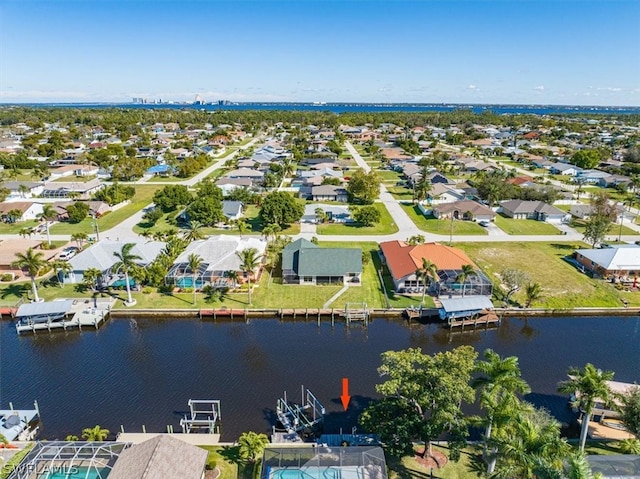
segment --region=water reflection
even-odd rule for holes
[[[139,431],[143,423],[151,431],[163,431],[169,423],[177,430],[180,411],[184,410],[189,398],[209,398],[222,400],[223,440],[235,440],[242,431],[251,430],[268,432],[273,424],[273,407],[285,389],[297,398],[301,385],[308,386],[327,408],[326,432],[348,430],[357,425],[357,415],[376,396],[375,385],[381,381],[377,372],[381,353],[387,350],[418,347],[429,353],[448,350],[463,344],[473,345],[479,352],[490,347],[502,355],[518,355],[524,377],[532,387],[531,401],[547,408],[562,421],[566,412],[566,399],[556,393],[556,384],[565,378],[567,367],[592,362],[598,367],[615,371],[617,380],[640,383],[640,318],[598,318],[505,318],[499,327],[472,331],[451,331],[439,323],[419,323],[377,318],[365,328],[340,322],[310,320],[281,321],[276,319],[207,321],[164,318],[142,319],[112,319],[99,330],[18,337],[10,321],[0,321],[0,404],[5,407],[11,400],[16,407],[30,405],[34,399],[38,399],[45,422],[45,438],[60,438],[97,423],[116,432],[122,423],[127,431]],[[352,401],[346,414],[339,400],[342,377],[350,377]]]

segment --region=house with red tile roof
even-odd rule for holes
[[[403,293],[420,293],[425,286],[423,280],[418,278],[417,272],[422,266],[424,258],[436,265],[439,278],[428,286],[430,292],[440,296],[477,295],[490,296],[492,291],[492,283],[462,250],[435,242],[416,245],[411,245],[403,241],[394,240],[380,243],[381,256],[391,275],[396,292]],[[467,277],[464,282],[460,281],[459,277],[464,265],[471,265],[476,273]]]

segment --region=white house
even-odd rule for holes
[[[4,222],[21,222],[38,219],[38,215],[43,212],[43,205],[39,203],[24,201],[17,201],[13,202],[6,202],[0,203],[0,219]],[[8,213],[12,211],[18,211],[22,214],[17,218],[13,218]]]

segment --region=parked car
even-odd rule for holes
[[[61,260],[68,260],[72,258],[78,253],[79,249],[76,247],[68,247],[70,248],[65,248],[57,257]]]
[[[485,220],[481,220],[483,221],[479,221],[478,224],[483,227],[488,227],[490,224],[490,222]]]

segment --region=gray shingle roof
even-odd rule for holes
[[[146,265],[153,261],[157,256],[165,247],[167,243],[156,241],[148,241],[143,239],[142,241],[117,241],[103,240],[91,246],[74,257],[69,261],[74,271],[84,271],[90,268],[96,268],[104,272],[113,266],[118,260],[113,253],[122,251],[122,247],[127,243],[134,242],[135,246],[131,249],[131,254],[138,256],[141,258],[137,263],[141,265]]]
[[[124,450],[120,455],[109,475],[109,479],[201,479],[209,453],[205,450],[188,444],[180,440],[164,434],[161,434],[153,438]]]

